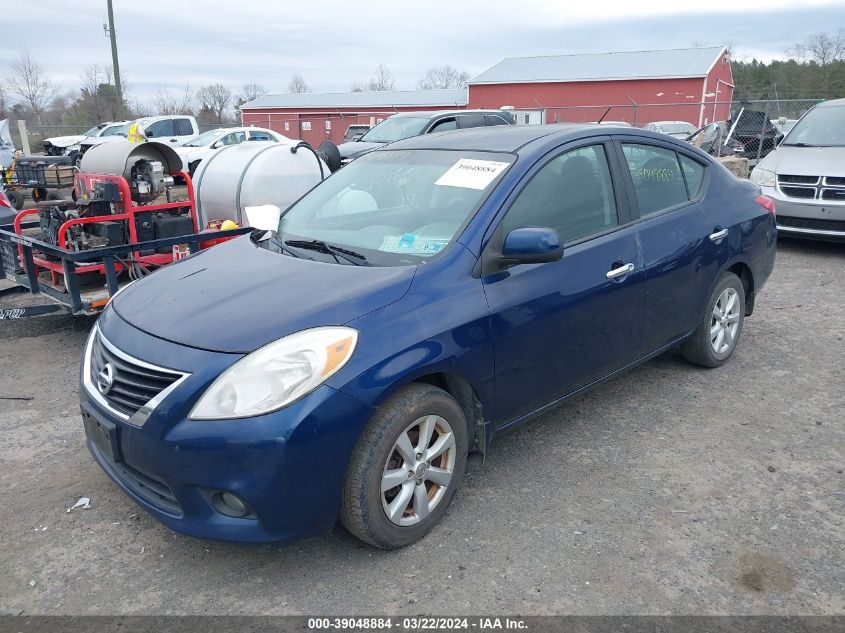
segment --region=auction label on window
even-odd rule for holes
[[[434,183],[438,185],[483,190],[503,171],[508,167],[510,163],[475,159],[460,159]]]

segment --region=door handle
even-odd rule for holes
[[[728,229],[724,229],[718,230],[709,235],[709,239],[714,242],[717,243],[721,242],[728,234]]]
[[[611,270],[606,273],[606,277],[609,279],[616,279],[624,276],[628,274],[633,271],[635,267],[633,263],[627,263],[627,264]]]

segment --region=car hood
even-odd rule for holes
[[[361,155],[379,147],[385,144],[383,143],[368,142],[358,141],[356,142],[341,143],[338,147],[342,159],[349,159],[356,158]]]
[[[206,147],[197,147],[177,146],[172,148],[181,156],[186,156],[201,152],[209,148]]]
[[[247,353],[289,334],[312,327],[343,324],[400,299],[408,289],[416,270],[414,266],[386,267],[369,267],[320,262],[296,258],[257,247],[247,235],[206,250],[179,263],[165,267],[133,284],[115,298],[111,305],[123,320],[152,335],[175,343],[213,351],[233,353]]]
[[[49,143],[56,147],[61,147],[63,148],[78,144],[87,138],[89,138],[83,135],[74,135],[72,136],[64,136],[48,138],[44,140],[45,143]]]
[[[845,147],[796,147],[783,145],[769,154],[758,164],[759,168],[782,174],[814,176],[845,176]]]

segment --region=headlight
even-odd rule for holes
[[[761,187],[775,187],[775,173],[771,171],[755,167],[750,176],[750,180]]]
[[[190,413],[189,418],[195,420],[208,420],[250,417],[275,411],[291,403],[315,389],[345,365],[354,351],[358,336],[357,330],[345,327],[318,327],[293,334],[260,348],[241,359],[219,376],[206,391]]]

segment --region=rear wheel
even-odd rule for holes
[[[681,345],[681,351],[686,360],[694,364],[710,368],[720,366],[728,360],[736,348],[743,326],[745,310],[745,290],[740,278],[726,271],[709,297],[701,323],[690,338]]]
[[[468,437],[465,418],[459,404],[442,389],[426,384],[415,384],[407,387],[382,405],[367,426],[357,444],[347,471],[340,517],[343,524],[353,535],[372,545],[386,549],[402,547],[420,539],[432,529],[444,514],[461,481],[466,463]]]
[[[48,192],[45,188],[40,187],[36,187],[32,189],[31,194],[33,201],[38,202],[45,200]]]
[[[6,194],[10,202],[15,209],[19,211],[23,208],[25,200],[25,196],[22,192],[18,191],[7,191]]]

